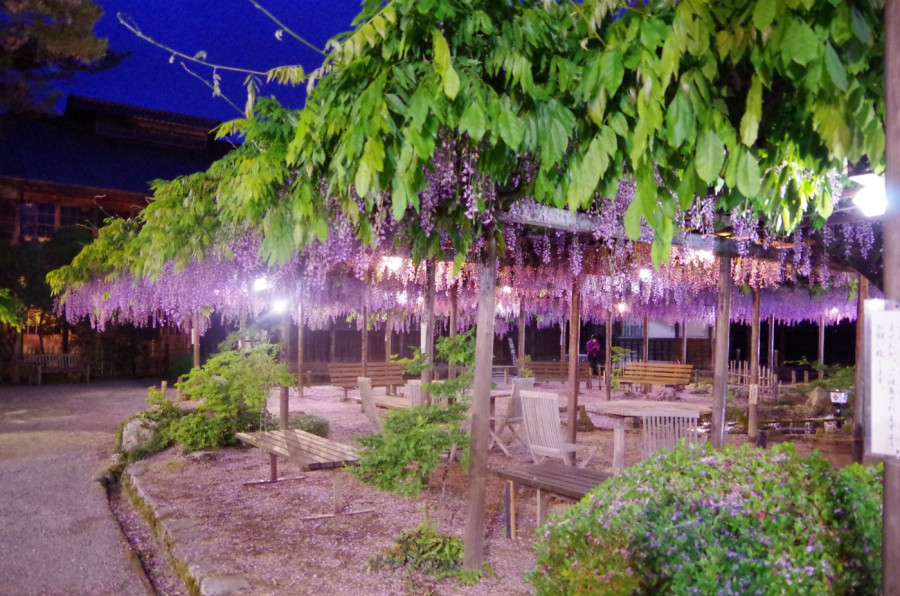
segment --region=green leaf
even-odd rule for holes
[[[753,12],[753,23],[758,29],[762,30],[767,28],[771,25],[775,18],[777,10],[777,0],[758,0]]]
[[[569,138],[566,129],[558,119],[552,119],[549,129],[549,133],[544,138],[543,146],[544,150],[544,154],[542,157],[542,162],[551,164],[559,162],[567,150]]]
[[[444,85],[443,89],[446,96],[451,100],[455,99],[458,93],[460,85],[459,77],[456,71],[452,66],[449,66],[444,72],[444,77],[443,79]]]
[[[745,111],[741,121],[741,139],[743,144],[749,147],[753,145],[756,141],[758,136],[758,127],[761,119],[762,103],[761,79],[755,73],[752,78],[751,88],[748,92]]]
[[[399,180],[395,178],[391,193],[392,207],[392,213],[395,220],[399,222],[402,218],[408,205],[409,192],[405,180]]]
[[[468,133],[471,138],[476,141],[480,141],[484,136],[486,125],[486,116],[479,101],[470,101],[467,105],[461,117],[459,124],[460,131]]]
[[[605,172],[609,162],[607,155],[601,149],[601,142],[599,136],[595,136],[591,142],[585,155],[581,162],[575,165],[571,181],[568,187],[567,196],[568,205],[573,210],[589,204],[592,200],[601,175]]]
[[[664,219],[662,229],[656,229],[651,246],[651,257],[655,266],[658,268],[661,264],[667,262],[670,257],[673,225],[670,219]]]
[[[844,92],[848,90],[848,83],[846,70],[840,58],[830,43],[826,42],[825,47],[825,66],[830,78],[837,88]]]
[[[641,232],[642,209],[638,201],[633,199],[626,211],[624,218],[624,225],[626,233],[629,239],[636,241],[640,240]]]
[[[851,8],[850,15],[851,23],[854,36],[862,43],[868,45],[870,42],[870,28],[864,17],[857,7],[853,6]]]
[[[692,162],[685,170],[681,180],[676,190],[682,211],[687,211],[693,203],[695,198],[696,172]]]
[[[761,185],[760,169],[756,159],[749,151],[744,151],[740,156],[738,161],[737,180],[737,188],[745,197],[752,198],[759,193]]]
[[[798,64],[805,65],[817,57],[821,43],[812,28],[806,23],[797,19],[793,19],[789,25],[782,42],[782,52],[787,52],[789,58]]]
[[[518,115],[505,105],[501,107],[499,116],[498,125],[500,136],[507,145],[512,149],[517,149],[522,142],[524,135],[524,126]]]
[[[725,150],[723,142],[715,133],[711,131],[704,137],[698,143],[695,155],[695,167],[697,173],[703,181],[710,183],[716,180],[721,170],[725,157]]]
[[[667,139],[670,146],[674,148],[678,148],[687,140],[694,137],[696,125],[696,120],[689,100],[685,93],[678,91],[670,104],[666,114],[666,125]]]
[[[612,97],[621,84],[624,74],[623,57],[621,51],[614,49],[605,53],[603,58],[600,81],[610,97]]]
[[[320,218],[315,221],[315,233],[317,238],[320,243],[326,242],[328,236],[328,232],[329,228],[327,219]]]

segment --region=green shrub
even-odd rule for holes
[[[348,473],[363,482],[376,486],[379,490],[390,491],[406,496],[417,497],[423,487],[427,485],[432,473],[440,462],[441,454],[455,444],[464,452],[468,446],[468,435],[460,426],[467,408],[465,404],[458,402],[451,404],[426,405],[400,410],[392,410],[387,413],[381,433],[361,437],[359,441],[363,447],[358,466],[348,468]]]
[[[330,425],[328,420],[319,416],[310,414],[297,413],[289,415],[288,424],[289,428],[302,430],[318,436],[327,438],[330,432]]]
[[[270,345],[260,345],[247,352],[230,350],[214,355],[201,368],[192,370],[181,383],[176,384],[187,398],[201,400],[197,410],[183,415],[156,431],[162,434],[162,441],[177,441],[187,451],[203,449],[234,444],[236,432],[256,430],[266,425],[265,405],[271,388],[275,386],[293,384],[293,378],[282,363],[277,362],[277,349]]]
[[[455,536],[437,533],[430,525],[423,524],[413,530],[404,531],[395,539],[395,543],[384,553],[376,555],[370,558],[369,564],[372,569],[396,569],[403,566],[408,566],[428,572],[442,574],[452,573],[461,567],[463,552],[463,541]]]
[[[879,594],[881,583],[881,471],[876,468],[855,465],[836,471],[818,454],[801,459],[790,444],[781,444],[766,452],[747,445],[714,450],[708,445],[692,448],[683,444],[670,451],[664,451],[598,487],[581,502],[547,524],[537,545],[537,566],[528,576],[539,594],[823,594]]]

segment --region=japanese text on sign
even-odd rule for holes
[[[868,322],[868,348],[867,361],[869,369],[870,405],[869,411],[870,437],[869,453],[900,458],[900,311],[894,310],[867,312]]]

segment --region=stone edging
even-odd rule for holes
[[[219,573],[213,561],[215,554],[210,552],[199,537],[203,530],[195,520],[177,518],[167,512],[164,504],[154,500],[146,490],[142,477],[148,466],[145,461],[139,461],[127,466],[121,476],[122,489],[134,506],[148,522],[156,535],[165,545],[176,572],[193,596],[238,596],[249,591],[251,584],[243,575]]]

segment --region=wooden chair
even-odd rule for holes
[[[596,450],[596,446],[592,447],[578,445],[565,442],[562,436],[557,395],[552,393],[522,390],[520,394],[528,445],[535,463],[541,464],[546,456],[562,459],[566,465],[573,465],[575,452],[581,449],[588,450],[587,457],[577,465],[584,468],[590,460]]]
[[[521,390],[532,390],[535,382],[534,376],[529,378],[514,378],[512,384],[512,392],[507,404],[505,416],[491,416],[492,427],[489,449],[496,443],[505,454],[509,457],[508,445],[500,438],[504,428],[508,428],[512,434],[522,442],[527,444],[515,429],[524,422],[520,394]]]
[[[698,432],[699,420],[699,415],[695,413],[661,410],[655,411],[651,410],[641,415],[642,425],[642,459],[648,459],[652,454],[661,449],[672,449],[680,439],[685,439],[686,443],[695,444],[700,443],[700,437]]]
[[[383,417],[378,411],[375,405],[374,396],[371,379],[366,377],[357,377],[363,411],[376,428],[379,433],[383,426]]]

